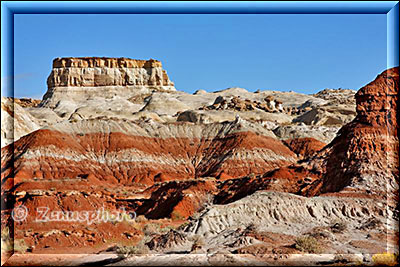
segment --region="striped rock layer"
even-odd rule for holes
[[[98,119],[84,120],[75,123],[67,122],[36,131],[20,139],[12,145],[2,149],[2,178],[12,177],[23,179],[45,179],[94,177],[99,180],[127,185],[138,184],[152,184],[156,182],[171,180],[178,180],[211,176],[223,179],[244,176],[252,173],[257,174],[296,162],[296,155],[278,140],[274,138],[272,133],[259,126],[234,122],[197,125],[190,123],[161,124],[157,123],[134,123],[130,121],[102,119]]]
[[[398,190],[399,170],[399,148],[398,127],[399,115],[398,111],[399,91],[399,68],[397,67],[385,71],[374,80],[359,90],[356,95],[357,111],[357,116],[352,122],[342,127],[337,136],[321,153],[311,164],[318,164],[317,162],[323,159],[322,167],[324,171],[323,178],[314,189],[322,193],[339,191],[345,187],[360,191],[373,192],[382,196]]]

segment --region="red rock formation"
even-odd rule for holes
[[[225,204],[230,203],[252,194],[259,190],[286,192],[296,194],[303,194],[303,191],[311,185],[314,182],[319,180],[319,173],[313,172],[302,166],[292,165],[290,166],[282,167],[268,172],[262,175],[252,175],[245,177],[227,180],[219,184],[214,201],[217,204]]]
[[[148,199],[136,209],[138,215],[144,215],[150,219],[157,219],[169,217],[175,219],[186,219],[191,215],[202,207],[203,203],[207,201],[207,195],[211,195],[216,191],[215,180],[191,180],[189,181],[172,181],[167,183],[154,185],[153,187],[148,189],[151,193],[151,197]]]
[[[385,71],[374,80],[359,90],[356,95],[357,115],[353,121],[341,128],[336,138],[308,164],[323,171],[322,179],[311,187],[308,194],[316,194],[339,191],[347,187],[347,190],[370,193],[383,196],[398,189],[399,169],[399,150],[398,127],[399,115],[398,111],[399,91],[399,68],[397,67]]]
[[[81,133],[81,131],[94,131],[89,129],[74,129],[75,132],[62,132],[55,129],[41,129],[20,139],[13,145],[14,152],[10,146],[2,149],[2,179],[15,178],[17,181],[36,178],[50,180],[52,179],[86,177],[90,175],[101,181],[126,185],[135,184],[143,184],[150,185],[156,182],[172,180],[181,180],[208,176],[221,177],[238,177],[247,175],[251,173],[260,173],[293,163],[297,157],[291,151],[278,140],[271,137],[256,134],[252,132],[231,132],[233,123],[217,125],[222,128],[214,136],[196,137],[194,132],[187,137],[172,137],[174,131],[195,131],[194,126],[188,125],[172,125],[164,129],[170,131],[172,136],[155,137],[158,133],[153,129],[152,136],[142,136],[125,133],[112,131],[104,133]],[[103,126],[94,127],[98,129],[112,125],[105,121]],[[93,125],[101,125],[101,120],[95,119]],[[122,122],[118,127],[124,127]],[[141,129],[140,132],[150,130]]]
[[[326,144],[320,141],[313,138],[296,138],[292,139],[284,140],[283,143],[287,146],[295,153],[302,158],[307,158],[311,156],[322,149]]]

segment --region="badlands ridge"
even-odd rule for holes
[[[23,243],[23,255],[65,253],[107,253],[109,262],[161,264],[174,259],[182,264],[218,264],[229,261],[233,264],[262,264],[274,262],[292,264],[325,262],[329,264],[363,262],[372,263],[372,254],[398,251],[398,188],[399,168],[398,118],[399,68],[388,69],[360,90],[326,89],[312,95],[289,92],[259,90],[253,93],[241,88],[230,88],[215,92],[197,91],[193,94],[177,91],[159,61],[118,58],[56,58],[47,82],[48,89],[42,100],[2,98],[2,195],[6,201],[1,220],[14,235],[14,241]],[[30,217],[21,222],[12,222],[9,216],[12,208],[21,204],[32,210],[45,205],[55,210],[98,210],[101,206],[113,211],[123,207],[139,216],[134,225],[105,223],[90,225],[64,222],[42,225]],[[121,251],[139,254],[120,258]],[[155,253],[169,255],[176,258],[151,256]],[[191,254],[182,260],[180,253]]]

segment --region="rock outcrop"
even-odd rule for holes
[[[326,144],[313,138],[297,138],[293,139],[289,139],[284,141],[285,146],[286,145],[301,158],[307,158],[312,156],[317,152],[324,148]]]
[[[212,105],[206,106],[201,107],[200,110],[227,110],[227,109],[239,111],[249,111],[259,109],[268,112],[282,112],[284,111],[283,107],[282,102],[278,100],[271,96],[266,96],[262,101],[258,101],[247,99],[242,100],[239,96],[234,96],[229,98],[227,97],[218,96]]]
[[[27,98],[13,98],[14,102],[21,106],[21,107],[26,108],[36,107],[40,104],[41,100],[37,99]]]
[[[277,126],[273,131],[278,138],[282,140],[293,139],[308,138],[312,138],[324,143],[330,143],[335,137],[340,128],[340,125],[321,126],[313,125],[307,125],[303,123],[298,124],[284,125]]]
[[[339,104],[352,105],[356,103],[354,103],[354,99],[356,92],[356,91],[348,89],[325,89],[312,95],[315,97],[323,99],[330,103]]]
[[[147,60],[138,60],[126,58],[95,58],[86,57],[84,58],[54,58],[52,71],[47,81],[48,88],[61,87],[86,87],[109,86],[152,86],[156,87],[169,86],[173,87],[174,85],[170,80],[164,69],[163,71],[161,62],[153,59]]]
[[[39,123],[36,119],[19,105],[19,101],[17,101],[13,98],[7,98],[1,97],[1,145],[2,147],[11,143],[17,140],[21,137],[40,128]]]
[[[399,150],[398,127],[399,115],[398,111],[399,91],[399,67],[386,70],[373,81],[359,90],[356,95],[357,109],[357,116],[352,122],[341,128],[336,138],[313,160],[309,164],[324,170],[321,181],[314,186],[312,192],[317,193],[336,192],[346,188],[350,190],[383,196],[389,196],[398,190],[399,174]]]
[[[343,125],[353,120],[356,114],[356,112],[352,105],[332,105],[330,106],[322,106],[313,108],[309,110],[297,117],[292,121],[295,123],[304,123],[307,125],[326,126]]]
[[[80,101],[85,100],[91,97],[99,96],[104,98],[116,95],[123,95],[128,98],[136,94],[148,92],[152,90],[169,91],[175,91],[174,84],[169,78],[165,70],[163,70],[161,62],[153,59],[147,60],[139,60],[124,58],[111,58],[85,57],[83,58],[56,58],[53,62],[53,67],[47,81],[48,90],[44,96],[41,105],[49,107],[55,107],[60,99],[66,99]]]

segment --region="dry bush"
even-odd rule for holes
[[[29,247],[28,247],[23,239],[14,239],[14,252],[17,253],[23,253],[27,251]]]
[[[161,228],[159,224],[151,223],[147,223],[143,228],[143,230],[142,230],[145,235],[149,235],[160,234],[161,232]]]
[[[248,224],[245,230],[245,232],[249,233],[253,233],[257,231],[257,227],[254,223],[250,223],[249,226]]]
[[[171,213],[171,219],[174,220],[184,220],[185,218],[185,217],[175,210]]]
[[[148,221],[146,217],[144,215],[141,215],[137,216],[135,220],[136,222],[140,223]]]
[[[295,248],[301,251],[308,253],[319,253],[320,251],[320,246],[316,238],[315,238],[311,236],[301,236],[303,237],[298,237],[295,242]]]
[[[138,255],[149,254],[150,252],[149,247],[144,244],[144,240],[142,240],[135,246],[121,246],[117,248],[117,253],[120,254],[127,256],[132,255]]]

